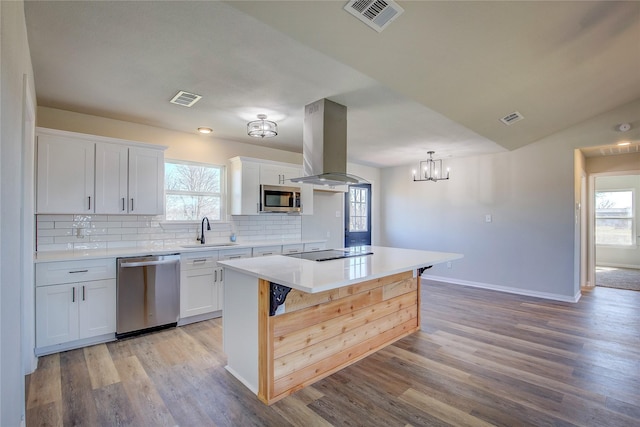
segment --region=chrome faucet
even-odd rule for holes
[[[206,219],[207,226],[207,230],[211,230],[209,221],[207,217],[205,217],[207,216],[203,217],[201,225],[201,233],[199,238],[196,239],[199,241],[200,241],[200,243],[204,245],[205,244],[204,225]]]

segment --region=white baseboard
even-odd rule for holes
[[[627,264],[609,263],[596,263],[596,267],[610,267],[619,268],[636,269],[640,269],[640,265]]]
[[[498,291],[508,293],[534,297],[558,301],[575,303],[579,301],[581,294],[579,290],[573,297],[568,297],[564,295],[528,290],[484,283],[450,278],[447,277],[435,276],[425,274],[422,277],[427,280],[431,280],[466,286],[479,288]]]

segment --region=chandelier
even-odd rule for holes
[[[435,160],[433,158],[434,151],[428,151],[429,159],[419,162],[419,175],[416,175],[415,169],[413,172],[413,181],[431,181],[436,182],[442,180],[449,180],[449,168],[446,169],[446,174],[443,170],[442,161],[441,159]]]
[[[258,120],[252,121],[247,124],[247,131],[248,135],[254,137],[258,138],[273,137],[277,135],[277,125],[275,122],[266,120],[267,116],[264,114],[258,114],[257,116]]]

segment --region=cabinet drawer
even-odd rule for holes
[[[181,270],[183,271],[206,268],[211,268],[215,267],[218,259],[218,251],[205,251],[203,252],[181,254],[180,258],[180,262]]]
[[[326,243],[324,242],[320,242],[318,243],[305,243],[304,246],[304,250],[305,252],[322,250],[326,249]]]
[[[236,249],[220,251],[219,256],[219,260],[227,260],[239,258],[246,258],[252,256],[252,248],[244,248],[240,249]]]
[[[43,286],[47,285],[69,283],[108,279],[116,278],[116,260],[113,258],[105,258],[103,259],[80,260],[37,263],[35,270],[35,280],[36,286]]]
[[[283,245],[283,249],[282,253],[284,254],[288,254],[299,253],[304,251],[304,246],[302,243],[298,244]]]
[[[253,248],[253,256],[255,257],[260,256],[264,256],[281,254],[282,252],[282,246],[276,245],[272,246],[266,246]]]

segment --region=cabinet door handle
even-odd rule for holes
[[[88,269],[84,269],[86,270],[81,270],[69,271],[70,274],[80,273],[84,273],[88,272]]]
[[[242,258],[242,255],[237,255],[235,256],[230,256],[226,258],[228,259],[235,259]]]
[[[217,283],[218,279],[217,278],[217,274],[218,270],[216,270],[218,269],[214,270],[214,283]]]
[[[91,196],[88,196],[88,210],[91,210]]]
[[[206,261],[206,259],[202,258],[204,259],[195,259],[193,260],[193,264],[205,263]]]
[[[123,196],[122,201],[122,211],[125,211],[126,208],[125,203],[125,199]]]
[[[85,287],[83,284],[82,289],[82,300],[85,301]]]
[[[272,255],[274,253],[272,252],[264,252],[266,253],[262,253],[262,256]]]
[[[134,209],[134,200],[135,199],[131,198],[131,210],[133,213]]]
[[[75,287],[72,287],[72,302],[75,302]]]
[[[223,270],[221,267],[220,272],[220,281],[223,282]]]

